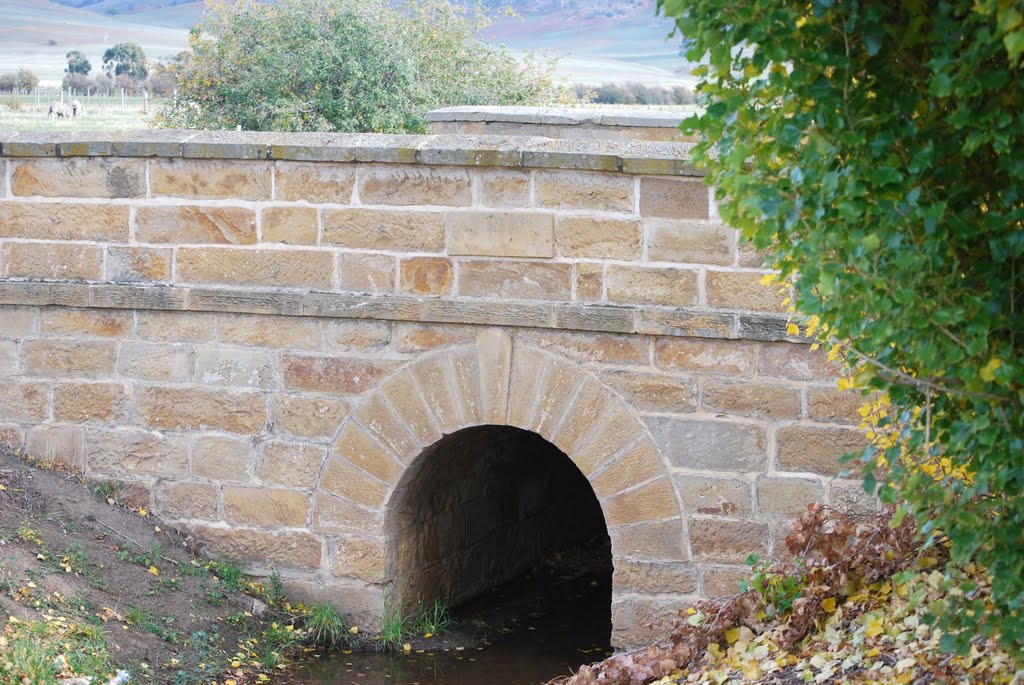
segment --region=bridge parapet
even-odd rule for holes
[[[835,456],[861,443],[854,410],[860,398],[834,389],[836,368],[787,330],[781,292],[762,286],[763,265],[717,217],[712,194],[691,164],[686,143],[610,142],[491,136],[402,136],[149,131],[126,134],[0,134],[0,440],[143,487],[152,507],[224,552],[245,555],[258,571],[277,567],[294,587],[346,598],[358,621],[371,626],[390,573],[385,517],[407,467],[442,437],[476,426],[510,426],[536,433],[567,454],[591,482],[609,527],[616,571],[615,618],[617,645],[643,640],[644,621],[670,609],[681,595],[714,595],[729,589],[747,553],[779,554],[785,519],[812,498],[866,506],[854,482],[836,479]]]

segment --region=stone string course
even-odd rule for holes
[[[811,499],[870,509],[857,483],[837,478],[836,456],[863,443],[856,426],[860,396],[835,389],[836,368],[817,351],[786,337],[779,293],[760,285],[760,256],[738,249],[735,232],[719,223],[710,193],[689,165],[684,144],[589,143],[503,138],[143,132],[112,137],[0,134],[0,441],[75,464],[91,475],[135,483],[156,511],[189,529],[218,552],[244,558],[260,573],[276,567],[298,592],[336,600],[364,626],[379,620],[388,571],[383,516],[407,466],[442,436],[472,425],[510,425],[536,432],[569,455],[592,484],[610,529],[615,567],[613,618],[616,645],[636,644],[647,637],[645,622],[671,612],[681,598],[732,593],[747,554],[781,555],[785,523]]]

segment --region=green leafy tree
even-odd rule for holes
[[[34,90],[39,86],[39,78],[35,73],[28,69],[22,68],[17,72],[15,82],[16,88],[27,93]]]
[[[190,50],[167,66],[179,95],[161,111],[158,122],[169,126],[195,128],[234,128],[239,125],[245,130],[406,132],[427,130],[426,111],[447,105],[547,103],[570,95],[554,81],[552,61],[517,61],[507,50],[480,42],[478,32],[487,22],[482,11],[438,0],[417,0],[395,4],[382,0],[285,0],[271,5],[246,0],[211,4],[190,36]]]
[[[103,68],[109,76],[114,77],[124,75],[132,79],[141,81],[147,77],[148,71],[145,53],[141,47],[134,43],[127,42],[117,44],[105,51],[102,60]]]
[[[66,55],[68,65],[64,72],[68,74],[79,74],[86,76],[90,73],[92,66],[85,54],[81,51],[77,50],[71,50]]]
[[[758,248],[770,250],[783,279],[792,283],[796,305],[807,323],[828,322],[822,339],[840,343],[866,389],[887,393],[894,409],[878,426],[894,438],[863,453],[867,488],[874,488],[877,465],[882,497],[915,516],[923,533],[950,549],[949,578],[956,579],[956,565],[979,561],[993,576],[990,605],[974,597],[972,584],[963,582],[952,606],[935,606],[934,617],[945,631],[944,647],[965,649],[973,635],[997,635],[1020,656],[1024,640],[1024,282],[1024,26],[1019,3],[990,0],[832,0],[735,2],[731,0],[659,0],[659,9],[675,19],[691,60],[704,62],[700,92],[707,108],[683,126],[704,136],[695,150],[719,196],[721,216]]]

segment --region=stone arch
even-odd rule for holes
[[[444,437],[474,426],[507,426],[536,434],[568,456],[590,484],[600,505],[610,537],[615,578],[613,589],[613,642],[619,646],[637,642],[642,623],[653,615],[652,606],[664,601],[651,594],[693,592],[696,587],[658,587],[657,573],[650,570],[650,559],[682,562],[688,559],[684,519],[665,462],[643,424],[626,402],[578,364],[534,347],[513,344],[512,335],[500,328],[481,330],[474,346],[449,348],[417,358],[381,383],[342,424],[331,454],[321,472],[313,510],[313,529],[328,537],[330,573],[335,577],[352,578],[384,588],[386,568],[385,514],[393,494],[413,461]]]

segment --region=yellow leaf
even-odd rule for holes
[[[146,517],[148,514],[148,510],[145,508],[141,508],[137,511],[141,517]]]
[[[836,612],[836,602],[835,598],[829,598],[823,599],[822,603],[822,607],[826,612],[831,613]]]
[[[731,644],[735,643],[738,639],[740,634],[740,628],[733,628],[725,632],[725,636],[728,643]]]
[[[402,646],[403,651],[407,653],[411,652],[412,648],[410,643],[404,643]]]
[[[796,324],[792,323],[787,323],[787,335],[792,335],[794,336],[799,335],[799,328]]]
[[[148,572],[154,575],[159,575],[159,571],[156,567],[151,565],[148,570],[150,571]]]
[[[989,382],[995,380],[995,371],[1001,367],[1003,363],[1001,359],[993,357],[985,366],[980,369],[979,374],[984,381]]]
[[[764,275],[759,282],[761,285],[768,286],[772,284],[777,278],[777,274],[770,273]]]
[[[874,637],[883,633],[884,629],[881,618],[875,617],[869,618],[869,620],[865,629],[865,635],[868,637]]]
[[[837,385],[839,390],[843,390],[850,389],[854,387],[853,380],[850,378],[844,377],[838,379]]]
[[[432,632],[426,632],[428,633],[424,633],[423,637],[426,638],[430,638],[434,635],[433,634]]]
[[[235,680],[233,679],[227,679],[224,681],[224,685],[237,685]]]
[[[234,668],[239,668],[241,664],[239,660],[235,660],[231,662],[231,666]]]
[[[349,630],[348,632],[353,635],[354,635],[358,634],[359,630],[358,626],[352,626]]]
[[[6,490],[5,486],[2,484],[0,484],[0,491],[2,491]]]

